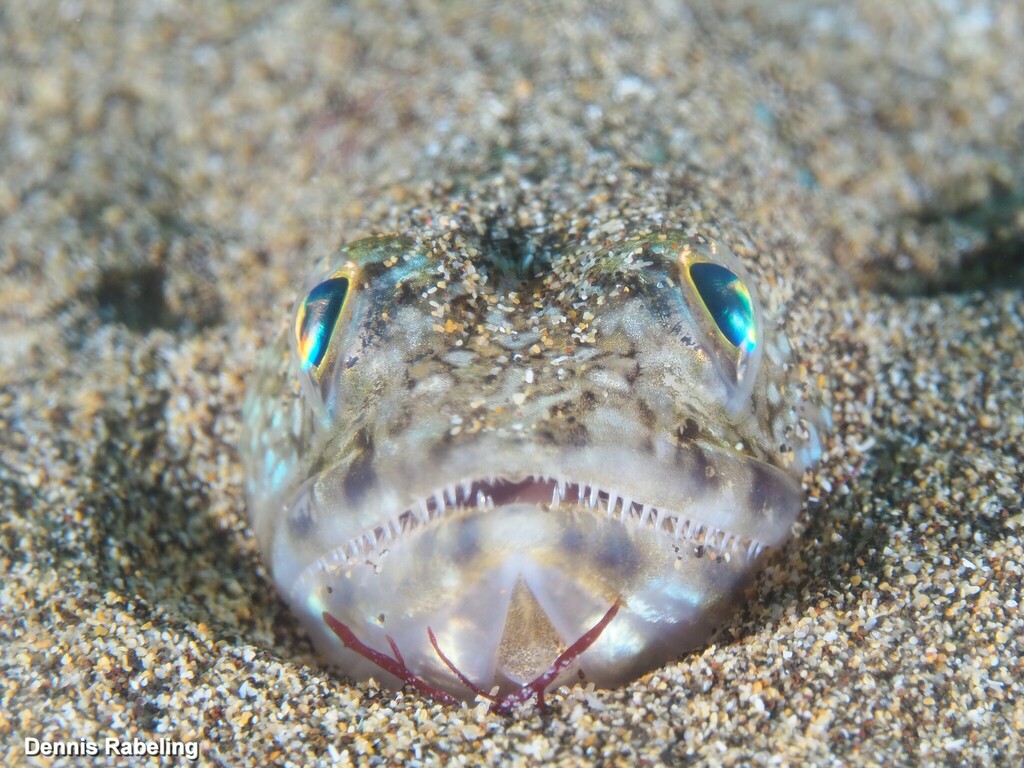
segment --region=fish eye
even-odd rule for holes
[[[689,275],[699,297],[721,333],[732,346],[752,353],[758,342],[756,320],[751,292],[739,276],[724,266],[708,262],[694,262],[688,266]]]
[[[701,339],[708,363],[715,369],[726,389],[725,404],[734,414],[747,407],[766,344],[767,329],[764,324],[755,286],[740,260],[722,243],[696,236],[680,243],[675,255],[676,272],[683,295],[683,301]]]
[[[303,370],[317,369],[324,360],[342,313],[351,296],[351,278],[344,274],[337,274],[314,286],[300,303],[296,316],[295,332],[300,362]]]

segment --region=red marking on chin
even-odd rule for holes
[[[394,659],[362,643],[348,627],[325,610],[322,617],[331,630],[339,637],[344,645],[375,664],[382,669],[394,675],[417,690],[443,703],[455,705],[459,701],[446,692],[430,685],[410,670],[404,662],[393,639],[389,636],[386,637],[395,655]]]
[[[538,709],[543,714],[546,710],[544,695],[547,687],[598,639],[620,608],[620,600],[616,599],[604,616],[589,630],[582,635],[554,660],[548,670],[517,690],[501,697],[491,695],[467,678],[448,658],[440,648],[432,630],[428,626],[427,631],[430,642],[438,656],[459,681],[473,693],[491,702],[491,711],[507,715],[511,713],[514,706],[536,697]],[[458,700],[447,692],[428,683],[407,667],[395,642],[391,636],[385,636],[393,653],[393,658],[362,643],[347,626],[325,610],[321,615],[326,624],[339,638],[344,645],[420,692],[442,703],[453,705],[458,704]]]

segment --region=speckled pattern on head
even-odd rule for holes
[[[786,285],[778,256],[745,250],[743,261],[710,228],[687,222],[685,205],[628,225],[588,217],[537,217],[535,227],[516,226],[528,212],[555,208],[543,187],[520,185],[526,204],[474,221],[465,202],[438,189],[429,207],[417,209],[399,235],[381,235],[349,243],[315,272],[298,311],[256,372],[245,412],[244,460],[252,521],[276,582],[326,655],[353,677],[381,674],[375,665],[343,646],[321,618],[328,611],[371,647],[385,651],[392,637],[410,669],[432,684],[468,695],[428,642],[428,627],[456,667],[482,688],[529,683],[619,600],[622,609],[596,642],[566,674],[613,686],[704,643],[769,549],[786,539],[801,506],[800,475],[820,454],[823,413],[794,365],[777,286]],[[735,279],[746,302],[734,307],[748,337],[732,337],[704,273]],[[317,301],[336,290],[334,310],[316,314]],[[303,334],[314,332],[317,345],[310,354]]]

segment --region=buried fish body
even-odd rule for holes
[[[583,679],[614,686],[705,642],[769,550],[787,539],[801,505],[800,476],[821,454],[822,411],[795,372],[783,327],[759,300],[756,261],[749,272],[725,244],[695,232],[663,228],[594,243],[569,242],[538,259],[513,263],[472,231],[420,237],[378,236],[350,243],[311,282],[281,340],[263,357],[246,404],[243,450],[252,522],[276,582],[323,652],[353,678],[381,675],[382,663],[366,650],[391,651],[403,670],[432,689],[468,696],[467,680],[479,689],[517,690],[542,676],[556,658],[586,634],[588,643],[543,683]]]

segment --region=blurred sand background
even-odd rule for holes
[[[662,1],[637,5],[512,3],[485,10],[468,3],[257,2],[0,3],[0,762],[23,765],[23,739],[170,738],[200,742],[202,764],[465,764],[754,765],[1014,765],[1021,761],[1024,726],[1024,621],[1021,617],[1024,316],[1021,306],[1024,181],[1024,6],[999,2],[716,3],[711,10]],[[808,482],[804,530],[758,582],[749,606],[712,646],[616,691],[562,690],[543,719],[531,708],[508,720],[474,707],[451,709],[367,683],[352,686],[324,669],[275,592],[247,526],[237,449],[241,398],[258,349],[288,315],[308,266],[345,240],[368,232],[433,176],[474,181],[474,169],[520,153],[534,159],[580,147],[650,164],[685,163],[708,198],[723,198],[770,235],[816,254],[802,269],[836,272],[822,301],[834,323],[818,330],[816,363],[837,422],[828,454]]]

